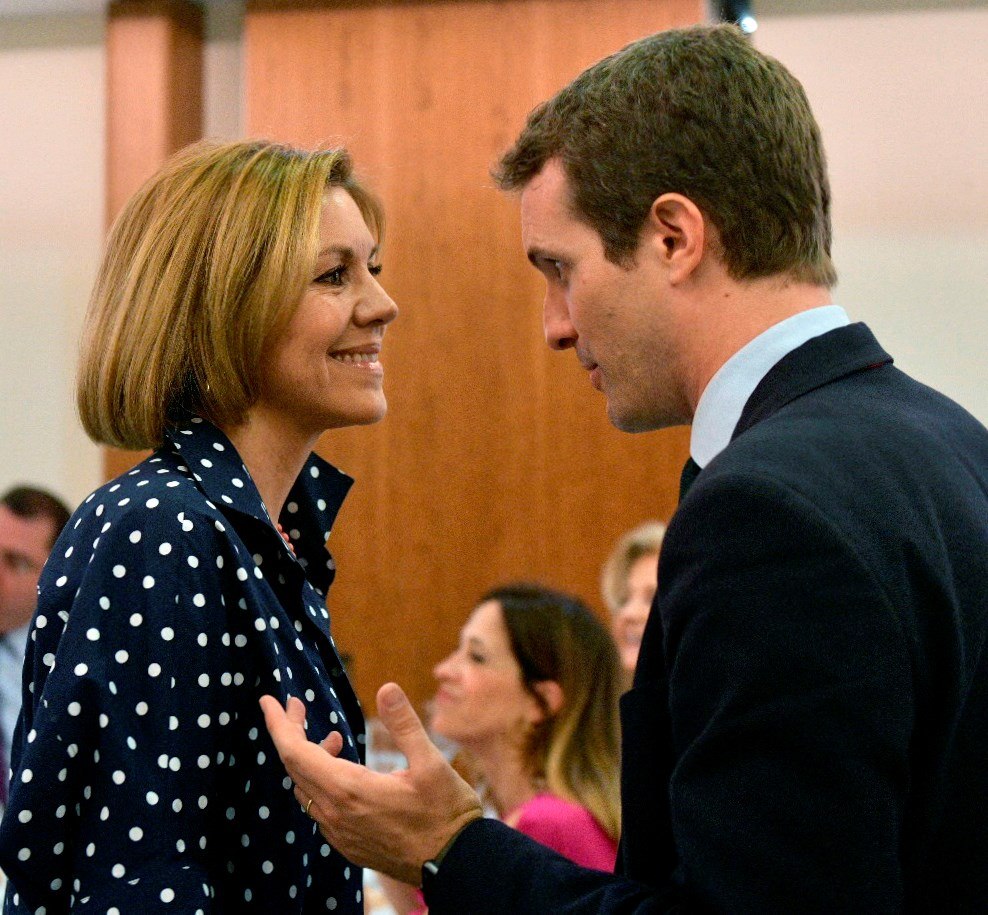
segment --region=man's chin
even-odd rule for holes
[[[664,427],[663,423],[657,423],[651,418],[632,411],[620,409],[614,405],[612,401],[608,400],[607,412],[609,420],[616,429],[628,433],[638,433],[650,431]]]
[[[640,404],[630,405],[623,405],[608,396],[607,407],[607,412],[609,420],[614,427],[623,432],[630,433],[639,433],[652,431],[675,426],[689,424],[690,419],[682,417],[670,410],[665,410],[658,407],[649,410]]]

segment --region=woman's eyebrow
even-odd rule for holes
[[[322,258],[332,254],[337,254],[341,259],[356,260],[357,256],[355,251],[352,247],[344,245],[332,244],[323,249],[318,252],[317,257]],[[370,251],[368,256],[368,260],[372,260],[379,254],[379,246],[375,245]]]

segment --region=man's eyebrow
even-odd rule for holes
[[[38,561],[33,556],[19,548],[13,546],[8,548],[0,548],[0,557],[3,557],[5,561],[23,561],[34,567],[38,565]],[[41,560],[42,566],[45,560]]]

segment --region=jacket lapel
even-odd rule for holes
[[[733,432],[732,439],[806,393],[853,374],[892,363],[892,357],[883,350],[868,327],[861,322],[833,330],[811,339],[782,358],[764,377],[751,395]]]

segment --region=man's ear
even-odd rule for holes
[[[654,251],[662,263],[669,271],[669,280],[674,286],[691,278],[703,259],[709,239],[706,220],[698,206],[686,196],[676,193],[666,193],[655,199],[649,211],[644,229],[649,235]]]
[[[533,683],[532,688],[541,700],[539,711],[541,715],[535,723],[554,717],[563,706],[565,699],[562,688],[556,680],[544,680]]]

